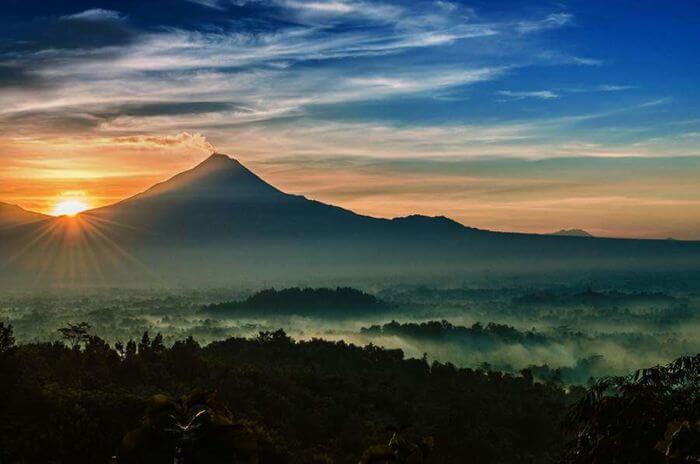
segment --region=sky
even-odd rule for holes
[[[700,27],[700,2],[689,0],[456,1],[324,0],[4,0],[0,17],[0,200],[49,214],[59,202],[78,199],[94,207],[123,199],[198,163],[213,150],[233,156],[280,189],[375,216],[392,217],[415,213],[448,216],[467,225],[486,229],[542,233],[577,227],[599,236],[700,239]]]

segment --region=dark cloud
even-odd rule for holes
[[[124,17],[115,11],[94,9],[70,15],[53,18],[35,20],[32,25],[21,30],[15,37],[14,50],[34,51],[48,49],[90,49],[125,45],[132,42],[137,36],[136,32],[129,27]]]
[[[45,84],[40,77],[32,73],[31,70],[21,66],[13,64],[0,64],[0,89],[5,88],[19,88],[32,89],[43,86]]]
[[[6,128],[14,135],[30,135],[52,133],[58,134],[86,132],[99,126],[102,122],[102,120],[89,113],[77,110],[70,111],[65,109],[53,109],[49,111],[26,111],[8,114],[0,118],[0,133],[6,132],[1,128]]]
[[[113,111],[111,109],[108,114],[114,114],[132,116],[161,116],[191,114],[201,114],[232,111],[245,112],[251,112],[252,110],[243,105],[229,102],[213,101],[189,101],[187,102],[158,102],[129,104],[123,105]]]
[[[73,107],[59,107],[48,110],[37,110],[17,112],[5,115],[0,119],[0,125],[15,128],[13,132],[31,134],[35,132],[46,133],[48,127],[50,132],[59,133],[74,133],[92,130],[121,116],[142,117],[169,116],[201,114],[233,111],[250,113],[250,109],[242,105],[230,102],[212,101],[195,101],[193,102],[164,102],[130,103],[115,105],[105,108]]]
[[[19,87],[32,89],[38,87],[49,87],[58,83],[40,77],[38,71],[51,67],[57,63],[72,62],[100,57],[107,59],[117,52],[118,47],[128,45],[137,39],[138,33],[128,25],[126,18],[116,11],[103,9],[90,9],[76,13],[53,17],[39,17],[6,25],[0,24],[0,88]]]

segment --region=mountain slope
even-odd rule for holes
[[[40,221],[48,219],[51,217],[42,214],[26,210],[16,205],[0,202],[0,227],[16,226]]]
[[[368,233],[385,234],[402,227],[419,227],[426,222],[436,228],[466,229],[461,225],[443,218],[439,220],[416,216],[393,221],[362,216],[348,210],[282,192],[264,181],[247,169],[236,160],[216,153],[197,166],[120,203],[87,212],[87,216],[148,231],[143,238],[151,237],[167,241],[189,239],[200,242],[204,239],[231,240],[244,238],[267,239],[316,239],[321,237],[352,238]]]
[[[566,236],[501,233],[469,228],[444,217],[411,216],[389,220],[360,215],[348,210],[280,191],[229,157],[216,154],[192,169],[118,203],[84,213],[75,218],[55,218],[0,230],[0,284],[21,283],[81,285],[220,285],[267,282],[322,282],[326,284],[345,284],[354,279],[406,279],[464,278],[485,272],[529,277],[539,273],[640,272],[700,272],[700,242],[679,242],[660,240],[631,240],[592,238],[578,241]]]

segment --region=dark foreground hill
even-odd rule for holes
[[[23,285],[215,285],[265,281],[346,282],[351,279],[391,278],[401,280],[473,275],[487,271],[526,275],[568,272],[700,272],[700,242],[610,239],[492,232],[466,227],[445,217],[412,216],[393,219],[373,218],[278,190],[233,159],[217,153],[196,167],[122,202],[81,214],[75,218],[62,217],[0,229],[0,281],[4,286]]]
[[[73,349],[58,342],[13,346],[10,334],[0,323],[0,401],[0,458],[2,462],[98,464],[108,463],[125,433],[139,425],[148,397],[160,392],[175,396],[188,394],[197,388],[215,389],[237,420],[249,426],[258,438],[261,463],[323,463],[356,464],[366,447],[388,442],[387,426],[410,425],[415,434],[434,436],[435,447],[430,461],[436,463],[497,463],[550,462],[561,450],[562,437],[558,428],[568,406],[579,395],[556,385],[534,383],[529,373],[522,376],[457,368],[452,365],[405,359],[401,350],[388,350],[373,346],[363,347],[319,340],[294,342],[281,331],[262,333],[254,339],[233,338],[202,347],[190,338],[165,348],[159,336],[112,347],[96,336],[67,338]]]

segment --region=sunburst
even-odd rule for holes
[[[52,215],[57,216],[68,216],[73,217],[86,210],[90,208],[86,203],[80,200],[73,199],[71,200],[67,200],[57,203],[53,211],[52,210]]]

